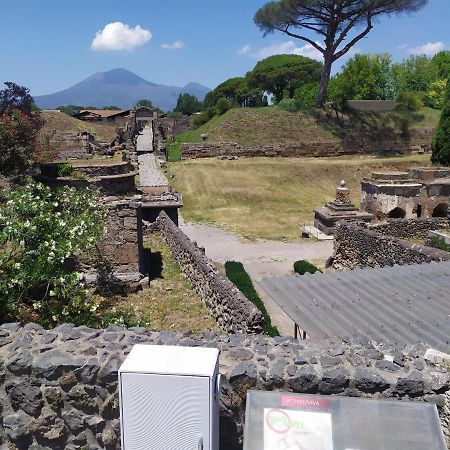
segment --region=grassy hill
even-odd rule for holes
[[[110,142],[115,136],[116,125],[112,125],[100,123],[92,123],[79,120],[57,110],[46,110],[41,112],[45,122],[43,131],[48,134],[52,134],[55,130],[59,133],[78,133],[86,131],[92,133],[98,141],[105,142]]]
[[[345,179],[352,192],[352,199],[356,205],[360,204],[360,180],[375,170],[404,170],[414,166],[430,166],[430,155],[411,155],[403,157],[383,158],[371,157],[309,158],[245,158],[234,161],[221,161],[213,158],[207,159],[190,160],[169,164],[169,172],[174,175],[174,187],[184,194],[184,208],[180,211],[186,220],[210,223],[252,239],[298,239],[300,234],[300,224],[311,224],[313,220],[313,210],[318,207],[335,198],[335,190],[340,180]]]
[[[240,144],[261,144],[307,142],[330,142],[340,140],[343,136],[356,135],[362,132],[375,132],[381,129],[399,132],[408,123],[409,128],[428,127],[435,127],[439,120],[440,112],[429,108],[423,108],[416,113],[392,111],[382,112],[363,112],[353,111],[337,119],[333,111],[325,111],[317,109],[310,109],[298,112],[290,112],[274,107],[264,108],[233,108],[221,116],[217,116],[204,125],[195,130],[190,130],[177,136],[176,141],[180,143],[185,142],[200,142],[202,133],[207,133],[210,142],[234,142]]]

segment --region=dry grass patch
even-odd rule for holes
[[[357,206],[360,204],[360,182],[362,178],[370,175],[374,170],[406,170],[413,166],[430,166],[429,155],[410,155],[412,156],[389,158],[363,157],[320,158],[253,158],[234,161],[222,161],[215,159],[204,159],[184,161],[169,164],[169,172],[175,175],[174,184],[176,189],[184,194],[184,207],[181,211],[185,220],[210,223],[250,239],[280,239],[283,235],[289,240],[299,239],[299,224],[313,222],[313,209],[323,206],[335,197],[335,188],[342,179],[346,180],[352,192],[352,199]]]
[[[198,333],[204,330],[220,331],[219,327],[200,298],[192,289],[161,237],[154,233],[145,240],[145,247],[151,251],[150,266],[152,280],[149,288],[141,292],[123,297],[100,298],[102,315],[107,317],[112,316],[123,310],[132,312],[131,323],[133,319],[138,324],[147,326],[150,330],[166,330],[182,332],[191,331]]]

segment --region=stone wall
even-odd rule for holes
[[[329,341],[298,341],[288,338],[247,337],[242,335],[220,336],[209,331],[199,335],[164,332],[151,332],[143,328],[124,329],[113,325],[104,331],[65,324],[48,331],[35,324],[27,324],[23,328],[16,324],[0,325],[0,448],[34,449],[120,449],[120,431],[117,370],[135,343],[214,347],[220,349],[220,371],[222,375],[220,406],[220,450],[241,450],[242,446],[245,400],[248,389],[289,391],[303,393],[433,402],[437,405],[444,433],[450,444],[449,420],[450,416],[450,380],[448,368],[430,360],[423,345],[419,344],[402,349],[379,345],[362,336],[351,338],[343,342]]]
[[[221,328],[228,332],[258,333],[262,332],[263,318],[261,313],[234,285],[224,274],[217,269],[212,261],[207,258],[203,251],[186,236],[169,218],[163,210],[156,221],[158,229],[179,265],[182,272],[186,276],[195,292],[200,296]]]
[[[377,229],[367,229],[364,224],[345,222],[339,222],[335,229],[334,252],[332,265],[336,269],[367,267],[387,266],[422,263],[437,261],[450,260],[450,253],[428,247],[390,236],[380,234]],[[408,229],[413,230],[413,224],[404,224],[405,235]],[[419,225],[415,232],[419,235],[424,231]],[[385,225],[385,232],[393,229],[389,225]],[[401,235],[401,225],[397,234]]]
[[[431,151],[431,143],[435,131],[432,127],[412,131],[409,137],[405,138],[398,134],[370,136],[362,136],[354,140],[327,142],[301,142],[289,144],[247,145],[242,145],[227,142],[223,143],[217,142],[185,143],[181,145],[182,159],[190,159],[222,156],[222,155],[242,157],[325,157],[360,154],[408,153],[412,151]]]
[[[428,232],[431,230],[438,230],[450,227],[450,220],[447,218],[431,218],[429,219],[389,219],[385,222],[378,224],[371,224],[368,228],[377,232],[383,235],[404,239],[423,239],[428,238]]]

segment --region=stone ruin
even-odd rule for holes
[[[371,222],[374,218],[373,214],[362,212],[356,208],[350,199],[350,190],[347,186],[345,181],[342,180],[339,187],[336,190],[336,199],[326,204],[326,206],[315,210],[314,226],[325,234],[330,235],[334,233],[335,225],[340,221],[356,221]]]
[[[371,178],[363,179],[361,183],[361,209],[373,215],[379,220],[387,218],[404,218],[409,219],[416,218],[447,217],[449,211],[450,197],[450,168],[414,168],[407,172],[373,172]]]

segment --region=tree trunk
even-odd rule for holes
[[[324,54],[324,64],[321,76],[320,87],[318,96],[316,102],[316,106],[323,107],[326,101],[329,82],[333,60],[333,54]]]

